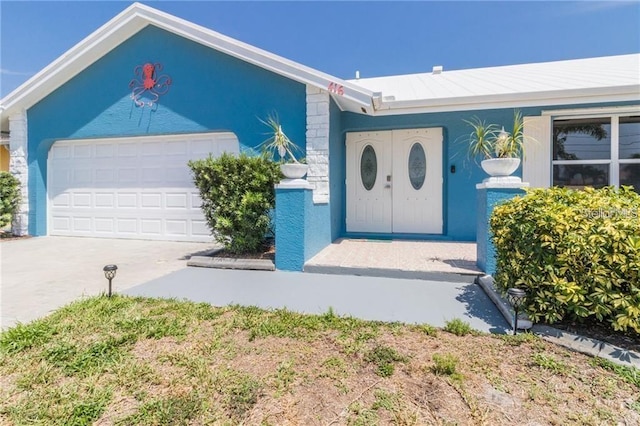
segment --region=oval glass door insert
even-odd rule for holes
[[[420,143],[414,143],[410,150],[408,161],[408,172],[410,183],[415,190],[420,190],[424,183],[426,175],[426,157],[424,149]]]
[[[377,173],[377,157],[375,151],[371,145],[367,145],[363,150],[361,155],[360,164],[360,168],[361,180],[363,185],[368,192],[374,187],[376,179]]]

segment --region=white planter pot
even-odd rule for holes
[[[494,158],[481,161],[481,166],[484,171],[491,176],[501,177],[502,176],[509,176],[516,171],[520,164],[520,158]]]
[[[291,179],[300,179],[304,177],[307,173],[309,165],[301,163],[286,163],[280,165],[281,172],[286,178]]]

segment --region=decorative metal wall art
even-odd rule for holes
[[[160,96],[167,93],[172,82],[171,78],[167,74],[157,75],[162,70],[163,66],[158,63],[155,64],[147,63],[146,64],[135,67],[134,72],[135,78],[129,83],[129,87],[132,91],[131,98],[137,106],[142,107],[146,106],[153,107],[159,99]]]

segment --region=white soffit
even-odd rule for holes
[[[445,70],[440,73],[425,73],[349,80],[373,92],[382,92],[381,104],[375,114],[393,114],[423,111],[451,111],[455,110],[544,105],[556,105],[577,100],[581,102],[640,100],[640,53],[616,56],[494,67],[449,71]]]
[[[340,87],[342,94],[334,98],[343,108],[347,106],[351,109],[356,106],[370,110],[372,93],[362,87],[231,38],[206,28],[139,3],[134,3],[115,17],[69,50],[0,101],[0,110],[4,127],[9,116],[21,110],[29,108],[75,76],[110,51],[148,25],[153,25],[170,32],[304,84],[308,84],[326,91],[333,82],[333,87]]]

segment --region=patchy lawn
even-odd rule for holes
[[[300,315],[284,310],[271,311],[238,307],[216,308],[206,304],[116,296],[92,298],[69,305],[44,319],[12,328],[0,335],[0,424],[155,425],[206,424],[289,425],[558,424],[640,424],[640,372],[564,350],[530,335],[494,336],[470,332],[462,321],[452,321],[443,331],[432,327],[370,322],[334,316],[331,312],[321,316]]]

